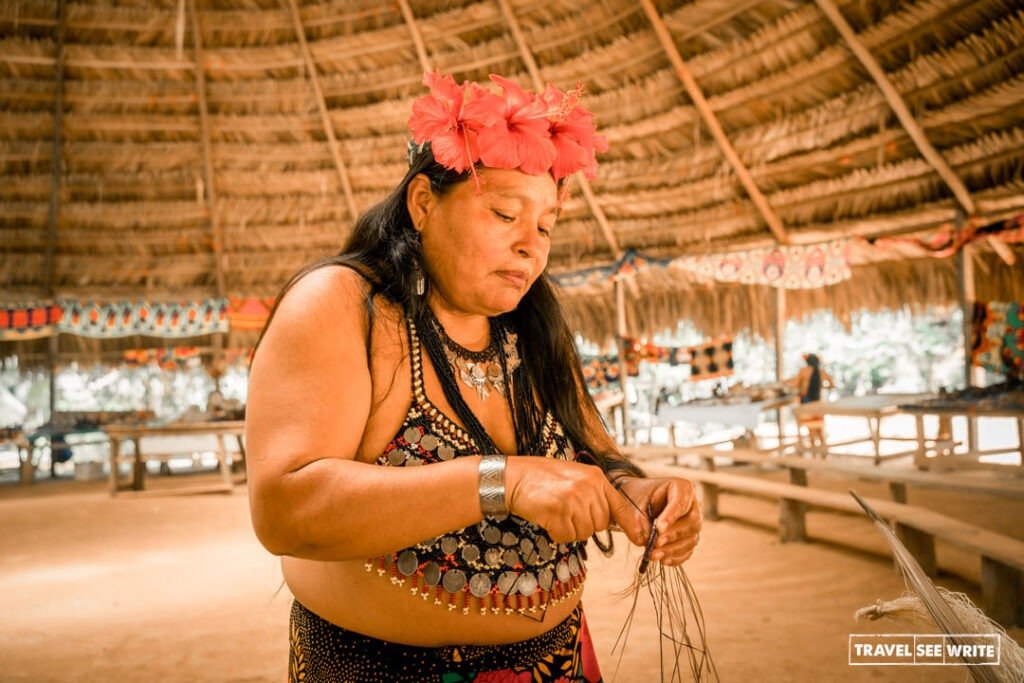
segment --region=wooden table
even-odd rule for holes
[[[174,493],[190,493],[220,491],[231,492],[235,483],[224,440],[226,436],[235,436],[243,462],[245,455],[243,439],[245,421],[217,421],[155,425],[110,424],[102,428],[110,440],[110,490],[112,497],[127,489],[137,492],[145,491],[146,460],[158,460],[164,462],[178,452],[143,453],[141,442],[144,437],[163,437],[212,435],[216,437],[217,445],[216,454],[222,482],[216,484],[174,488]],[[133,469],[130,486],[122,482],[119,472],[119,464],[122,460],[121,445],[123,441],[132,441],[134,445]]]
[[[837,416],[860,417],[867,421],[869,433],[868,438],[854,439],[842,442],[825,444],[825,453],[829,454],[832,448],[868,442],[872,444],[875,465],[883,460],[916,454],[924,437],[920,424],[915,437],[882,437],[880,428],[882,419],[904,412],[899,406],[930,398],[934,398],[934,394],[875,394],[861,397],[846,397],[831,401],[819,401],[800,405],[793,409],[796,417]],[[883,456],[880,452],[880,443],[880,441],[911,441],[915,443],[915,448]]]
[[[914,415],[918,434],[918,445],[914,455],[915,465],[923,470],[935,466],[948,469],[962,468],[975,469],[992,469],[1005,472],[1016,468],[1017,473],[1024,474],[1024,411],[1017,410],[984,408],[966,404],[961,407],[934,407],[926,405],[903,405],[902,411]],[[924,415],[933,415],[950,420],[954,417],[966,417],[968,442],[966,452],[956,453],[950,448],[945,452],[928,448],[928,441],[924,437]],[[982,450],[978,445],[976,420],[980,417],[1013,419],[1016,423],[1018,442],[1017,446],[1013,448]],[[1020,466],[980,462],[980,457],[990,455],[1000,455],[1018,452],[1020,456]]]

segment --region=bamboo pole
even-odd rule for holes
[[[423,39],[414,15],[409,5],[408,0],[398,0],[400,9],[404,20],[410,32],[417,55],[422,69],[425,73],[430,71],[431,67]]]
[[[616,343],[618,350],[620,376],[620,383],[622,394],[621,412],[623,445],[630,445],[632,434],[629,425],[629,418],[628,373],[626,368],[625,351],[625,340],[627,333],[625,302],[625,289],[622,277],[618,276],[615,281],[616,319]]]
[[[187,0],[193,35],[194,71],[199,109],[204,185],[204,195],[210,219],[210,227],[214,260],[217,296],[221,297],[225,296],[226,287],[223,264],[223,236],[217,205],[216,183],[213,166],[208,103],[205,73],[202,57],[203,52],[201,26],[197,8],[196,0]]]
[[[686,65],[660,15],[651,0],[641,0],[642,5],[667,56],[692,101],[719,148],[731,166],[758,211],[778,241],[783,244],[788,244],[788,238],[783,224],[758,187],[730,141],[699,86]]]
[[[964,183],[947,163],[931,142],[908,108],[903,98],[889,80],[881,66],[859,40],[856,34],[832,0],[814,0],[819,8],[835,27],[849,48],[871,76],[908,134],[924,158],[935,170],[943,181],[950,189],[966,213],[968,217],[975,215],[977,211],[974,201]]]
[[[960,301],[963,318],[963,328],[965,387],[974,387],[974,369],[972,365],[971,343],[973,330],[973,316],[976,293],[974,265],[974,247],[970,244],[965,244],[957,254],[958,278]],[[977,418],[968,414],[966,419],[968,448],[968,453],[973,454],[978,452],[978,439]],[[962,226],[962,217],[958,222],[958,228]]]
[[[193,34],[194,70],[199,108],[200,119],[204,181],[204,193],[210,221],[211,238],[214,259],[216,292],[218,298],[224,298],[227,292],[224,263],[223,246],[223,230],[218,209],[218,201],[213,163],[212,142],[203,55],[201,24],[196,0],[187,0]],[[222,350],[226,343],[223,332],[213,336],[215,349],[213,366],[220,365],[222,358]],[[219,390],[219,378],[214,376],[215,385]]]
[[[784,337],[786,322],[786,289],[780,286],[776,288],[775,311],[774,310],[775,342],[776,381],[780,383],[785,380],[784,369]],[[782,454],[783,442],[783,410],[781,406],[776,411],[778,435],[778,444],[779,454]]]
[[[51,185],[45,248],[45,287],[48,299],[53,299],[55,295],[55,256],[58,218],[60,210],[60,191],[63,166],[62,161],[62,137],[64,105],[65,58],[66,54],[65,41],[67,22],[67,9],[65,0],[57,0],[57,19],[55,31],[55,71],[54,128],[53,147],[51,165]],[[49,370],[49,419],[52,420],[56,410],[56,370],[58,346],[58,339],[56,331],[47,341],[47,366]]]
[[[532,84],[536,92],[540,93],[544,92],[544,83],[540,69],[527,44],[518,21],[513,12],[508,0],[498,0],[504,18],[509,28],[522,59],[526,65],[531,77]],[[599,204],[588,179],[580,173],[576,173],[576,177],[579,183],[587,205],[598,224],[615,260],[620,259],[624,252],[619,245],[605,213]]]
[[[970,387],[974,385],[971,361],[971,345],[974,305],[976,297],[975,268],[973,255],[974,251],[972,244],[965,244],[957,254],[957,271],[960,306],[962,311],[963,322],[962,326],[964,349],[964,370],[965,386]],[[958,220],[958,225],[962,222]]]
[[[305,30],[295,0],[288,0],[294,27],[304,62],[316,100],[322,124],[343,191],[347,207],[353,226],[358,218],[358,214],[353,191],[347,168],[343,160],[330,116],[314,59],[308,45],[305,34]]]

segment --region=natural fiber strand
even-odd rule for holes
[[[886,522],[870,506],[865,500],[851,490],[851,494],[875,524],[892,550],[895,559],[910,589],[915,593],[923,608],[941,630],[956,643],[958,635],[978,632],[979,621],[973,611],[963,611],[955,609],[956,604],[964,604],[960,599],[951,604],[938,591],[914,557],[898,538]],[[1017,671],[1016,677],[1007,678],[997,674],[992,666],[973,664],[965,661],[964,663],[976,683],[1019,683],[1021,671]]]

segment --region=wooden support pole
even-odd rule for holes
[[[324,132],[327,138],[328,144],[343,191],[347,208],[353,225],[358,218],[358,212],[347,168],[341,156],[340,149],[320,81],[316,65],[306,39],[305,31],[297,5],[295,0],[288,0],[294,28],[304,62],[314,93]]]
[[[977,213],[975,204],[966,186],[933,145],[910,111],[903,98],[889,80],[881,66],[861,42],[834,2],[830,0],[814,0],[819,8],[834,26],[849,48],[871,76],[908,134],[922,155],[952,192],[969,217]]]
[[[701,500],[701,509],[702,517],[709,520],[719,520],[720,516],[718,503],[719,487],[714,484],[706,482],[700,482]]]
[[[936,556],[934,536],[925,532],[897,521],[895,525],[895,531],[898,538],[917,561],[928,577],[935,577],[938,573],[938,568]]]
[[[782,287],[776,287],[775,321],[775,345],[776,381],[781,383],[785,380],[784,371],[784,336],[786,324],[786,290]],[[784,433],[783,406],[779,406],[776,410],[776,418],[778,433],[778,446],[779,454],[782,455]]]
[[[621,411],[623,444],[628,446],[631,442],[631,435],[629,417],[628,375],[625,360],[625,339],[627,332],[625,301],[625,285],[620,275],[615,281],[616,311],[616,344],[618,349],[620,372],[620,383],[622,394],[622,404]]]
[[[806,526],[806,504],[800,501],[781,498],[779,504],[779,530],[780,542],[784,543],[791,542],[803,542],[807,541]]]
[[[227,294],[223,249],[223,228],[219,214],[215,172],[213,164],[212,141],[203,54],[201,22],[198,11],[197,0],[188,0],[188,7],[193,35],[194,71],[200,119],[200,128],[204,183],[204,195],[209,216],[215,274],[216,294],[218,298],[224,298]],[[214,355],[213,362],[215,366],[222,363],[225,341],[223,333],[216,333],[214,337]],[[219,389],[219,379],[215,379],[215,384]]]
[[[1014,568],[992,559],[982,556],[981,572],[982,608],[989,617],[1006,628],[1010,628],[1024,624],[1024,608],[1022,610],[1021,573]]]
[[[54,129],[51,165],[51,185],[45,248],[45,265],[44,286],[49,299],[54,299],[56,293],[55,282],[55,256],[60,203],[61,180],[63,171],[62,140],[64,106],[65,59],[66,55],[65,39],[67,23],[67,8],[65,0],[58,0],[55,33],[55,76]],[[47,341],[47,366],[49,370],[49,419],[53,420],[56,410],[57,397],[56,368],[58,352],[58,338],[55,332]],[[31,462],[31,448],[27,457]]]
[[[755,183],[752,176],[730,142],[724,130],[699,86],[686,65],[659,13],[651,0],[640,1],[669,60],[701,117],[721,151],[733,169],[748,195],[779,243],[788,244],[788,239],[783,224]]]
[[[959,297],[963,320],[962,328],[964,351],[964,367],[965,387],[973,386],[973,375],[971,361],[971,344],[974,306],[976,295],[973,254],[973,247],[969,244],[965,244],[957,254],[957,266]],[[957,224],[961,223],[962,214],[958,214]]]
[[[508,0],[498,0],[503,16],[517,46],[520,56],[526,65],[531,77],[531,81],[536,92],[542,93],[545,87],[541,72],[526,42],[518,21],[513,12]],[[577,173],[574,177],[578,180],[586,203],[591,213],[597,222],[615,260],[620,259],[624,252],[619,245],[605,213],[598,202],[589,181],[582,173]]]

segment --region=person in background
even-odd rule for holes
[[[822,401],[822,388],[833,388],[835,384],[832,377],[820,366],[820,360],[815,353],[806,353],[803,357],[806,364],[789,383],[798,388],[801,405]],[[797,416],[798,427],[806,428],[808,439],[807,444],[813,455],[826,456],[824,430],[824,417],[821,413],[815,414],[804,413]]]

